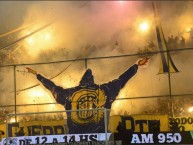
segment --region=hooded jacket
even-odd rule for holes
[[[133,77],[136,73],[138,68],[138,64],[135,64],[132,66],[116,79],[104,84],[98,85],[94,83],[94,78],[91,69],[87,69],[80,82],[78,86],[70,88],[65,89],[60,86],[55,85],[52,81],[46,78],[39,74],[37,74],[37,78],[52,94],[57,102],[58,103],[63,105],[66,110],[73,110],[71,111],[67,111],[67,122],[69,130],[69,134],[73,134],[94,133],[104,133],[105,131],[104,114],[104,110],[100,110],[99,108],[111,109],[112,104],[118,95],[120,91],[125,85],[129,79]],[[108,117],[110,113],[109,110],[107,113]],[[93,108],[95,110],[89,110]],[[80,111],[83,110],[85,111]]]

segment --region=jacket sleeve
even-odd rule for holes
[[[130,79],[136,74],[138,69],[138,66],[139,65],[135,64],[132,66],[121,75],[120,75],[118,79],[114,81],[119,81],[119,84],[122,89],[128,81]]]
[[[138,69],[138,65],[136,64],[135,64],[128,69],[116,79],[114,79],[114,80],[100,86],[103,87],[105,91],[108,95],[107,96],[109,100],[113,101],[115,100],[117,96],[120,91],[126,84],[136,73]]]
[[[65,105],[67,96],[68,96],[68,89],[64,89],[61,87],[56,85],[50,80],[46,78],[39,74],[36,75],[38,80],[42,83],[43,86],[51,92],[58,104],[59,103],[63,105]]]

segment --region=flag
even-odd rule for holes
[[[166,42],[162,28],[158,14],[155,2],[153,4],[154,16],[156,27],[157,38],[158,42],[159,50],[161,51],[160,56],[161,54],[161,64],[160,69],[158,74],[168,73],[168,72],[172,73],[179,72],[172,59],[168,50]]]

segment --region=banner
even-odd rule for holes
[[[122,142],[123,140],[124,145],[133,144],[147,144],[145,145],[154,144],[189,144],[189,145],[193,143],[193,131],[188,131],[184,132],[168,132],[150,133],[128,133],[130,132],[123,133],[119,135],[119,139],[121,138]],[[118,137],[118,134],[117,135]],[[116,141],[116,138],[115,139]]]
[[[109,127],[108,125],[109,130],[113,133],[117,132],[117,129],[119,122],[121,123],[123,128],[130,131],[135,132],[146,132],[161,131],[161,132],[165,131],[169,131],[168,124],[168,115],[134,115],[132,116],[111,116],[110,118]]]
[[[108,128],[107,128],[109,133],[116,133],[120,130],[117,128],[121,127],[122,129],[123,130],[131,132],[143,133],[154,132],[165,132],[170,131],[172,132],[189,131],[193,130],[193,117],[168,117],[168,115],[134,115],[132,116],[111,116],[108,123]],[[54,121],[50,120],[52,121],[37,121],[19,122],[9,123],[8,126],[8,137],[27,136],[51,135],[69,134],[67,125],[66,120],[58,120]],[[4,134],[1,134],[1,137],[4,138],[6,137],[6,124],[1,124],[0,127],[0,132],[4,132]]]
[[[166,115],[136,115],[132,116],[111,116],[109,120],[108,127],[108,132],[114,133],[118,132],[117,128],[120,122],[121,122],[122,126],[125,130],[129,130],[133,132],[142,132],[163,131],[169,131],[168,124],[168,116]],[[69,134],[67,125],[66,120],[58,120],[56,121],[35,121],[21,122],[9,123],[8,126],[8,137],[25,136],[48,135],[50,135]],[[5,133],[6,134],[6,124],[2,124],[1,126],[0,124],[0,130],[4,131]],[[2,134],[3,139],[6,135],[3,135]]]
[[[5,145],[7,141],[8,145],[60,145],[106,145],[106,141],[108,145],[126,145],[130,144],[139,145],[146,145],[153,144],[151,145],[160,144],[185,144],[189,145],[193,143],[193,131],[187,131],[185,132],[169,132],[149,133],[133,133],[125,132],[121,134],[117,134],[117,133],[113,134],[109,133],[105,134],[106,133],[90,134],[85,134],[55,135],[34,136],[11,137],[6,140],[4,137],[0,143],[0,145]]]
[[[175,123],[176,124],[178,131],[189,131],[193,130],[193,117],[170,117],[169,120],[170,126],[172,126],[173,123],[174,125],[173,124],[174,127],[170,127],[171,131],[173,129],[175,129]]]
[[[66,120],[59,120],[55,121],[37,121],[19,122],[9,123],[8,126],[8,137],[24,136],[28,136],[45,135],[53,135],[66,134],[68,129],[66,124]],[[0,124],[0,130],[4,131],[5,133],[5,134],[1,136],[4,138],[6,136],[6,124],[2,124],[1,126]]]
[[[76,134],[64,135],[66,134],[60,135],[53,135],[35,136],[30,136],[14,137],[8,138],[7,142],[6,139],[7,138],[3,138],[1,142],[0,141],[0,145],[5,145],[6,143],[6,142],[10,145],[30,145],[34,144],[35,145],[48,144],[52,145],[51,144],[59,145],[59,144],[63,145],[67,145],[69,144],[73,145],[79,143],[77,144],[82,144],[86,145],[87,143],[94,142],[109,140],[111,133],[106,134],[104,133],[100,133],[98,134]]]

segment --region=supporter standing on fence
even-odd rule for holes
[[[104,114],[104,110],[97,110],[104,108],[111,109],[112,103],[114,102],[120,91],[133,76],[137,73],[138,67],[147,64],[149,58],[144,58],[139,60],[116,79],[104,84],[98,85],[94,83],[94,77],[92,73],[91,69],[87,69],[80,82],[78,86],[71,88],[64,89],[60,86],[55,85],[52,81],[44,77],[38,73],[34,70],[27,68],[29,73],[36,75],[37,79],[51,92],[57,102],[65,107],[66,110],[78,110],[78,112],[67,112],[67,123],[69,130],[70,134],[93,133],[104,133],[105,131]],[[96,110],[90,110],[95,108]],[[108,116],[110,113],[108,111]],[[83,110],[85,111],[80,111]]]

